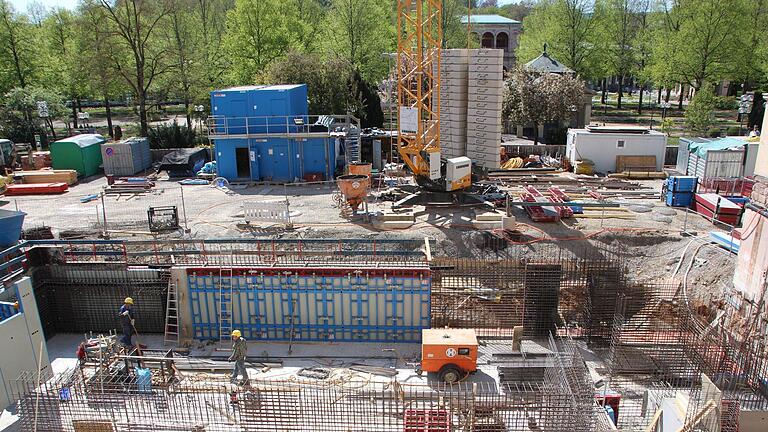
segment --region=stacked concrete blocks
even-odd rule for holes
[[[477,49],[469,51],[467,112],[467,150],[466,155],[472,160],[474,164],[488,169],[498,169],[500,165],[501,119],[503,83],[503,51],[496,49]]]
[[[468,50],[464,49],[442,50],[441,59],[440,117],[441,155],[446,158],[466,156],[468,77]]]

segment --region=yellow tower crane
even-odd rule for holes
[[[442,0],[398,0],[397,7],[398,48],[397,54],[398,150],[401,157],[414,174],[420,185],[447,191],[463,190],[471,185],[471,161],[465,157],[449,159],[444,166],[441,161],[440,132],[440,86],[442,34]]]

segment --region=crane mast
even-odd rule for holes
[[[398,38],[397,61],[398,139],[398,153],[417,178],[436,180],[441,178],[440,145],[440,66],[442,38],[442,0],[397,0],[397,18]]]

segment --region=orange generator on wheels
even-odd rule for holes
[[[439,378],[446,383],[455,383],[477,370],[478,342],[474,329],[422,329],[422,348],[421,371],[438,373]]]

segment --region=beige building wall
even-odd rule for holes
[[[12,292],[17,290],[22,312],[0,322],[0,411],[15,401],[13,383],[23,371],[35,372],[39,360],[41,365],[41,374],[45,376],[51,373],[50,363],[37,307],[30,278],[26,277],[15,284],[6,289]]]
[[[761,176],[768,177],[768,109],[764,116],[763,123],[761,129],[761,137],[755,169],[755,174]]]

